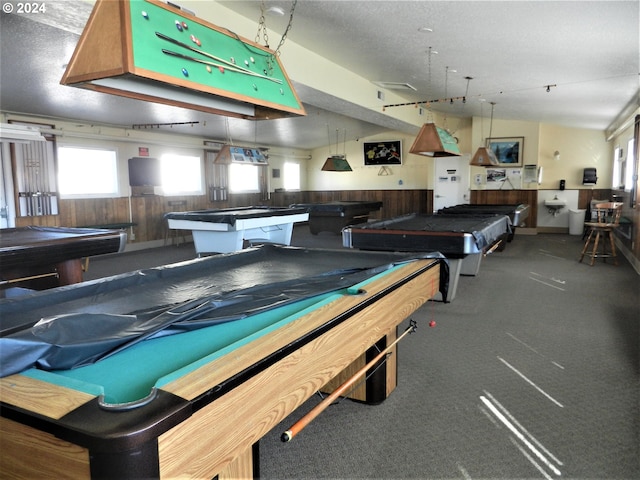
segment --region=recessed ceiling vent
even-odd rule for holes
[[[416,91],[416,88],[409,84],[408,83],[396,82],[374,81],[373,84],[386,89],[391,90],[395,90]]]

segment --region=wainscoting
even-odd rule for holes
[[[382,209],[378,212],[371,213],[373,218],[388,218],[411,213],[431,213],[433,208],[433,190],[371,190],[321,191],[279,192],[271,193],[271,206],[286,206],[297,203],[323,203],[335,201],[379,201],[383,203]]]
[[[433,209],[433,191],[426,189],[413,190],[374,190],[296,191],[272,192],[266,201],[261,194],[229,194],[227,201],[213,202],[206,195],[198,196],[180,196],[168,197],[153,195],[98,199],[66,200],[59,200],[59,216],[20,217],[15,221],[18,227],[30,225],[79,227],[79,226],[133,223],[129,243],[138,243],[164,240],[166,233],[166,224],[163,217],[165,213],[172,211],[184,211],[257,205],[286,206],[297,203],[318,203],[336,201],[379,201],[383,203],[383,209],[373,214],[373,218],[388,218],[411,213],[431,213]],[[470,197],[472,204],[510,204],[525,203],[530,205],[531,211],[525,227],[535,232],[536,224],[538,190],[472,190]],[[587,208],[592,198],[610,199],[612,192],[608,189],[586,190],[579,191],[578,208]]]

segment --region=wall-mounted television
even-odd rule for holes
[[[128,160],[129,180],[129,186],[157,186],[161,185],[160,165],[159,159],[148,157],[133,157]]]

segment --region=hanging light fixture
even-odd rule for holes
[[[478,148],[471,161],[470,160],[470,165],[475,166],[481,166],[486,167],[499,165],[499,162],[494,152],[490,148],[483,146]],[[492,107],[491,114],[490,133],[488,138],[491,138],[492,130],[493,115],[495,104],[495,102],[491,102]]]
[[[453,156],[460,156],[461,154],[455,138],[445,130],[436,126],[432,121],[431,123],[425,123],[421,128],[410,149],[410,153],[426,156],[436,157]],[[431,59],[433,52],[432,47],[429,47],[428,54],[428,72],[429,94],[431,91]]]
[[[352,169],[344,156],[340,155],[334,155],[327,158],[321,170],[324,171],[332,171],[339,172],[352,171]]]
[[[330,154],[323,165],[321,169],[323,171],[348,172],[353,170],[346,159],[346,153],[343,152],[343,154]],[[336,153],[338,149],[338,130],[336,130]],[[344,145],[346,150],[346,129],[345,132],[345,138]]]
[[[461,155],[456,139],[445,130],[436,126],[434,123],[425,123],[422,127],[409,151],[414,154],[436,157],[457,156]]]

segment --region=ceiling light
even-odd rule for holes
[[[257,165],[268,165],[268,155],[265,155],[265,151],[261,148],[225,145],[221,148],[213,163],[222,164],[239,163]]]
[[[484,147],[479,147],[475,154],[470,162],[470,165],[475,166],[480,166],[484,167],[495,166],[499,165],[499,162],[494,152],[490,148]],[[491,118],[490,131],[489,138],[491,138],[492,130],[493,115],[495,104],[495,102],[491,102],[492,108],[491,114]]]
[[[422,127],[409,151],[412,153],[425,156],[439,157],[450,156],[461,156],[456,139],[443,129],[439,128],[433,123],[425,123]]]
[[[345,155],[330,155],[326,160],[324,164],[321,169],[323,171],[329,171],[342,172],[353,171],[346,159]]]
[[[203,20],[189,16],[167,4],[156,2],[145,4],[145,10],[140,12],[134,0],[111,1],[97,0],[94,8],[60,82],[62,84],[139,100],[246,119],[270,119],[307,114],[275,52],[256,45]],[[202,43],[192,35],[192,42],[184,41],[179,33],[198,23],[200,36],[208,41]],[[254,54],[242,64],[235,64],[233,49],[241,47],[249,48]],[[158,21],[166,15],[175,17],[175,29],[162,33]],[[139,31],[156,31],[151,37],[143,36]],[[221,50],[212,46],[220,44],[227,45]]]
[[[428,27],[423,27],[425,26],[417,28],[419,29],[417,30],[422,33],[432,33],[433,31],[433,29]]]
[[[481,167],[495,166],[499,165],[497,158],[494,153],[490,148],[484,147],[479,147],[474,156],[470,162],[470,165],[475,166],[483,166]]]

